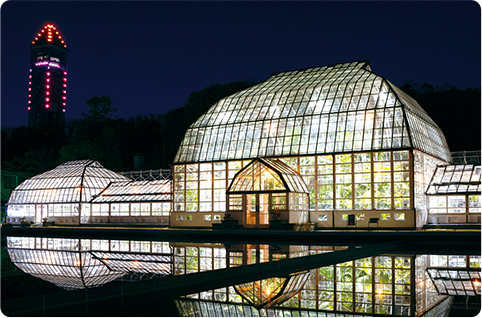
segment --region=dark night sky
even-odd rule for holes
[[[1,13],[1,78],[2,126],[27,125],[27,111],[29,46],[35,35],[47,22],[54,23],[60,30],[68,46],[68,95],[66,119],[79,118],[86,109],[86,101],[93,96],[110,96],[118,110],[117,116],[124,118],[152,113],[164,113],[171,109],[183,106],[190,93],[215,83],[223,83],[251,78],[257,81],[265,80],[273,73],[290,70],[364,59],[370,59],[372,70],[400,86],[407,80],[438,85],[449,83],[461,89],[480,86],[481,73],[481,7],[475,2],[257,2],[129,2],[16,1],[3,3]]]

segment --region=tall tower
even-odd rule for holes
[[[28,102],[28,127],[35,128],[45,130],[63,129],[65,120],[65,111],[67,96],[67,46],[64,39],[53,24],[46,24],[36,35],[31,45],[30,62]]]

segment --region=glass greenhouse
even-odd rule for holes
[[[442,223],[481,223],[481,165],[466,164],[464,165],[454,165],[438,166],[426,192],[428,198],[429,218],[428,222],[433,224]]]
[[[322,228],[347,228],[349,219],[355,218],[355,227],[368,227],[370,220],[379,220],[379,228],[414,228],[423,226],[428,221],[425,192],[437,165],[448,164],[452,159],[443,133],[417,102],[386,79],[372,72],[367,60],[273,74],[264,82],[219,100],[187,130],[174,161],[173,174],[174,210],[171,216],[171,227],[209,227],[221,220],[227,211],[245,227],[267,227],[272,219],[279,216],[276,210],[280,210],[281,218],[291,223],[315,223]],[[286,180],[296,183],[296,190]]]
[[[56,224],[117,223],[145,223],[168,224],[172,201],[171,180],[134,181],[122,175],[105,168],[98,162],[93,160],[68,161],[51,170],[26,180],[13,190],[7,204],[7,222],[15,224],[22,222],[40,223],[47,220]]]

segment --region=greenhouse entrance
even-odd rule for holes
[[[268,204],[269,194],[263,193],[257,193],[253,194],[249,194],[245,195],[246,205],[246,226],[261,226],[269,224],[269,206]]]
[[[273,220],[282,220],[287,223],[304,223],[308,221],[308,189],[300,174],[281,161],[275,159],[257,158],[252,161],[236,174],[226,192],[228,196],[228,213],[241,224],[246,227],[268,227]]]

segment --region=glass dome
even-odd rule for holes
[[[106,188],[111,182],[124,181],[130,181],[130,179],[105,168],[99,162],[92,160],[79,160],[64,163],[51,170],[28,179],[23,182],[13,190],[7,205],[49,203],[65,203],[88,202],[96,195]]]
[[[368,61],[353,62],[285,72],[274,74],[267,80],[257,85],[219,100],[188,129],[173,163],[188,163],[240,159],[253,159],[259,157],[270,157],[394,149],[406,149],[415,148],[447,162],[451,161],[450,152],[443,133],[416,101],[387,80],[371,71]]]

